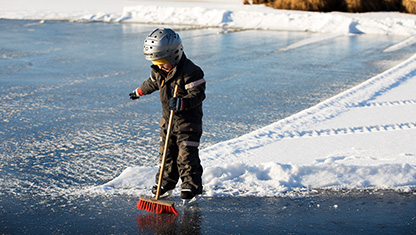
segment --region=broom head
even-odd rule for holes
[[[137,208],[140,210],[148,211],[149,212],[159,214],[171,214],[180,215],[177,211],[174,206],[174,202],[169,200],[157,200],[154,198],[149,198],[141,195],[137,204]]]

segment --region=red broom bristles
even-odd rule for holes
[[[156,214],[172,214],[179,215],[179,214],[175,208],[174,206],[159,205],[159,203],[156,207]]]
[[[137,208],[140,210],[148,211],[149,212],[159,214],[172,214],[179,215],[179,214],[173,205],[172,206],[162,205],[152,202],[147,201],[139,200],[137,204]]]

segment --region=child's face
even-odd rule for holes
[[[167,72],[169,72],[173,67],[173,65],[169,63],[166,64],[158,65],[159,69],[163,70]]]

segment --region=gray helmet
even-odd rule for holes
[[[147,36],[144,42],[143,49],[144,55],[146,60],[152,61],[156,60],[165,59],[169,61],[172,64],[176,66],[180,60],[183,54],[183,47],[181,39],[179,35],[171,29],[167,28],[157,28]]]

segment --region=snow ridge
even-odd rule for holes
[[[401,105],[416,104],[416,99],[410,99],[408,100],[389,101],[376,102],[360,103],[355,103],[348,106],[347,107],[365,107],[384,106],[392,106]]]

